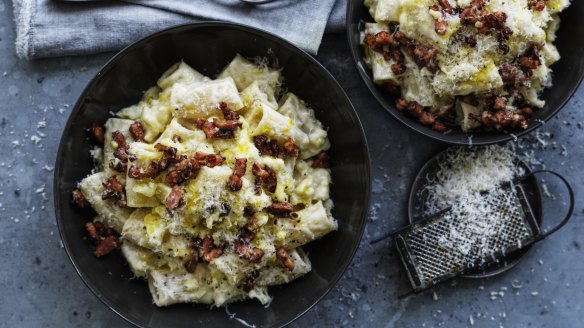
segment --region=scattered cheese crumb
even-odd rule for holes
[[[31,142],[36,145],[37,144],[42,140],[39,136],[35,135],[34,135],[30,137]]]

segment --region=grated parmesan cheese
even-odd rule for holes
[[[453,254],[459,259],[455,262],[468,266],[475,265],[475,260],[480,259],[482,263],[489,260],[498,249],[500,240],[509,240],[518,236],[507,235],[513,222],[508,217],[506,209],[517,208],[517,197],[513,188],[499,188],[502,183],[511,181],[516,177],[524,174],[524,170],[518,166],[513,146],[499,146],[496,145],[478,148],[468,148],[458,147],[447,150],[439,159],[439,169],[434,180],[430,181],[424,190],[429,194],[425,204],[426,214],[432,214],[449,207],[451,209],[443,215],[447,228],[443,236],[439,240],[439,245]]]
[[[504,182],[513,180],[514,177],[524,173],[523,169],[517,166],[514,145],[510,144],[506,146],[495,145],[472,149],[464,147],[455,147],[448,150],[439,160],[439,169],[435,176],[424,189],[428,192],[428,199],[425,206],[428,214],[432,213],[449,206],[461,198],[473,193],[490,190]]]

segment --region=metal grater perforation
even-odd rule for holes
[[[543,234],[540,229],[535,216],[528,202],[524,188],[520,183],[526,176],[518,179],[513,183],[502,184],[494,194],[484,198],[488,209],[493,209],[492,215],[497,216],[503,223],[494,234],[478,239],[474,239],[469,235],[455,235],[458,240],[468,240],[466,251],[462,252],[446,244],[445,236],[453,237],[450,228],[454,226],[467,225],[467,217],[453,213],[452,208],[448,208],[422,220],[416,222],[393,234],[394,240],[412,286],[415,293],[424,290],[444,281],[467,272],[483,268],[490,264],[504,259],[505,255],[521,249],[538,241],[556,231],[567,222],[571,214],[571,207],[568,215],[558,226]],[[573,196],[570,186],[564,178],[553,172],[545,171],[557,176],[565,182],[571,197]]]

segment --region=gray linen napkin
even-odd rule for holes
[[[313,54],[317,53],[325,30],[333,32],[342,30],[344,23],[344,14],[347,0],[279,0],[269,4],[259,5],[249,5],[236,0],[135,0],[88,2],[63,2],[51,0],[13,0],[17,36],[16,41],[16,52],[19,57],[28,59],[88,54],[118,50],[147,35],[170,26],[206,20],[223,20],[257,27],[278,35]]]

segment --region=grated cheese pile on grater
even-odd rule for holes
[[[429,215],[451,206],[451,209],[443,218],[448,221],[447,233],[439,239],[440,246],[464,259],[471,253],[484,259],[493,254],[496,245],[492,245],[494,236],[499,236],[508,230],[507,221],[500,211],[505,207],[510,208],[514,206],[516,199],[513,188],[499,188],[500,184],[511,181],[516,177],[524,174],[524,170],[517,166],[516,156],[512,146],[493,146],[475,148],[457,147],[447,150],[439,160],[439,169],[434,178],[430,180],[424,191],[428,196],[425,205],[425,212]],[[456,219],[461,217],[465,220]]]

